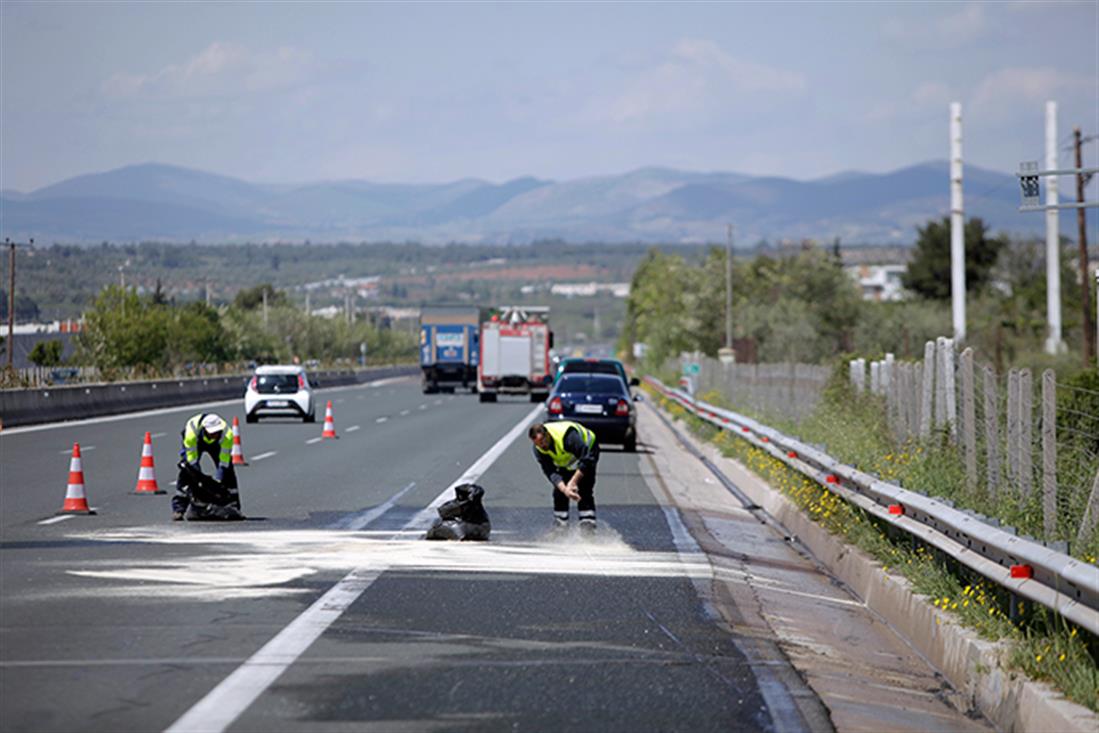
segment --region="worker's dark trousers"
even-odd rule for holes
[[[580,498],[578,505],[579,520],[594,522],[596,518],[596,509],[594,497],[594,488],[596,477],[596,468],[593,464],[592,469],[584,473],[577,487]],[[559,521],[568,521],[570,499],[557,489],[553,488],[553,505],[555,518]],[[575,472],[563,470],[559,472],[566,484]]]
[[[234,468],[231,464],[224,469],[221,486],[204,486],[201,482],[193,481],[189,473],[181,469],[177,479],[176,493],[171,500],[173,512],[184,512],[191,508],[193,512],[200,514],[212,507],[231,506],[239,511],[241,507],[237,482]]]

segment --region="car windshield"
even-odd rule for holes
[[[558,387],[558,392],[577,393],[592,393],[624,395],[626,391],[620,377],[600,374],[586,374],[574,373],[564,375]]]
[[[269,374],[267,375],[258,375],[256,390],[261,393],[277,393],[296,392],[298,389],[298,376],[295,374]]]
[[[613,363],[598,361],[578,361],[566,363],[563,368],[563,373],[593,373],[619,375],[619,371]]]

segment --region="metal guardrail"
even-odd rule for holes
[[[950,504],[894,485],[840,462],[821,451],[740,414],[697,400],[681,390],[669,388],[657,379],[646,376],[645,381],[691,413],[720,428],[728,430],[866,512],[936,548],[1014,594],[1054,610],[1064,618],[1093,634],[1099,634],[1099,568],[987,523],[974,514],[953,508]]]

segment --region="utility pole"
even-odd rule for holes
[[[951,210],[951,282],[953,331],[955,344],[962,344],[966,339],[966,311],[964,229],[962,143],[962,122],[961,103],[955,102],[950,104],[950,139],[951,147],[950,170]]]
[[[1084,336],[1084,366],[1088,366],[1095,357],[1096,351],[1096,344],[1091,317],[1090,300],[1090,286],[1088,274],[1088,262],[1086,216],[1085,208],[1081,205],[1077,210],[1078,228],[1079,262],[1081,277]],[[1082,172],[1082,135],[1079,127],[1074,127],[1075,167]],[[1077,203],[1084,204],[1084,192],[1090,175],[1079,171],[1076,175]]]
[[[1045,351],[1050,354],[1056,354],[1063,350],[1061,299],[1059,211],[1056,207],[1059,203],[1058,176],[1049,176],[1047,183],[1046,205],[1052,207],[1046,210],[1047,321],[1048,329]],[[1056,169],[1058,164],[1057,137],[1057,101],[1046,101],[1046,167],[1050,170]]]
[[[4,239],[9,246],[9,284],[8,325],[7,366],[9,371],[13,370],[14,340],[14,321],[15,299],[15,243],[8,238]]]
[[[719,358],[723,364],[732,364],[735,360],[735,352],[733,348],[733,333],[732,310],[733,299],[732,292],[733,257],[733,224],[729,223],[727,227],[727,236],[725,270],[725,346],[718,351]]]
[[[262,291],[263,320],[264,329],[266,330],[268,326],[269,321],[268,316],[268,295],[266,287]]]
[[[208,277],[204,279],[205,289],[205,304],[208,308],[211,304],[211,295],[210,288],[209,279]]]

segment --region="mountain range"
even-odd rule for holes
[[[498,184],[472,178],[437,184],[397,184],[350,180],[301,184],[260,184],[182,167],[151,163],[74,177],[28,193],[0,190],[0,234],[20,241],[32,236],[38,243],[79,243],[156,241],[225,243],[284,241],[382,241],[520,243],[550,239],[578,242],[637,242],[670,243],[724,242],[727,222],[735,223],[738,247],[785,240],[841,241],[852,244],[906,244],[915,241],[917,226],[949,212],[948,162],[932,161],[885,173],[848,172],[808,181],[724,172],[694,172],[652,167],[615,175],[556,181],[525,177]],[[1044,231],[1044,216],[1018,212],[1019,196],[1016,176],[967,166],[965,170],[965,215],[982,217],[994,230],[1033,235]],[[1063,228],[1068,233],[1071,222],[1066,212]]]

